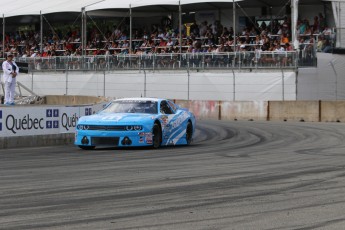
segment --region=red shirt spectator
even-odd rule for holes
[[[162,38],[160,38],[160,41],[159,46],[162,47],[166,46],[167,44],[167,42]]]

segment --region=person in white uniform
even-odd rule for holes
[[[14,99],[15,93],[16,82],[16,78],[19,72],[19,68],[13,60],[13,54],[8,52],[7,56],[7,60],[3,62],[2,67],[5,87],[4,104],[7,105],[15,105]]]

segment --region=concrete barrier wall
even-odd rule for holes
[[[264,101],[250,101],[246,102],[222,102],[221,105],[221,116],[220,116],[222,120],[267,120],[268,108],[268,102]]]
[[[210,119],[233,120],[259,120],[292,121],[302,121],[316,122],[320,121],[327,122],[345,122],[345,101],[225,101],[181,100],[176,100],[174,101],[182,107],[187,108],[194,113],[197,119]],[[94,104],[106,101],[107,99],[103,97],[85,96],[74,96],[50,95],[45,97],[45,103],[49,105],[73,105]]]
[[[194,113],[197,119],[207,119],[230,120],[243,120],[276,121],[294,121],[317,122],[345,122],[345,101],[246,101],[239,102],[237,101],[192,101],[178,100],[174,101],[182,107],[187,108]]]
[[[213,119],[219,120],[220,118],[220,107],[219,107],[221,102],[217,101],[191,101],[181,100],[177,100],[174,102],[180,106],[180,107],[187,108],[194,114],[196,118],[200,120],[203,119]]]
[[[85,96],[69,95],[68,96],[62,95],[48,95],[50,96],[45,96],[44,99],[45,104],[52,105],[75,105],[94,104],[104,102],[106,99],[102,97],[89,96]]]
[[[16,148],[21,147],[29,147],[46,146],[63,145],[72,144],[74,141],[74,133],[62,133],[58,134],[38,135],[25,136],[11,137],[0,137],[0,149]]]
[[[268,105],[268,120],[273,121],[297,121],[316,122],[320,121],[320,112],[319,101],[270,101]]]
[[[321,101],[320,104],[320,109],[321,115],[320,113],[321,121],[324,122],[345,122],[345,101]]]

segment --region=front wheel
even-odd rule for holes
[[[91,150],[95,149],[95,146],[85,146],[79,145],[78,147],[84,150]]]
[[[191,122],[189,121],[186,128],[186,139],[187,145],[190,145],[192,141],[193,131],[193,126]]]
[[[160,126],[158,125],[160,124],[155,123],[153,126],[152,130],[153,138],[153,147],[154,149],[158,149],[160,147],[162,138],[162,131]]]

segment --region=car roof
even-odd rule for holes
[[[145,97],[134,97],[132,98],[124,98],[113,100],[116,101],[151,101],[158,102],[166,99],[153,98]]]

